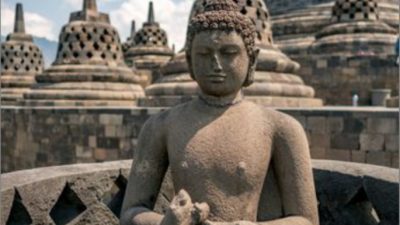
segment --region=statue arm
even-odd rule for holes
[[[143,127],[139,136],[138,144],[134,154],[134,158],[131,169],[129,179],[121,212],[121,216],[120,225],[157,225],[161,223],[163,216],[152,211],[154,207],[160,188],[168,166],[168,157],[165,145],[163,130],[162,126],[163,122],[159,116],[155,116],[148,120]]]
[[[308,142],[303,128],[298,121],[288,116],[284,115],[275,132],[274,143],[274,148],[272,158],[272,165],[275,171],[278,185],[280,190],[284,216],[287,218],[280,219],[273,221],[266,222],[265,225],[284,225],[288,224],[309,225],[319,225],[316,195],[314,184],[311,161]]]

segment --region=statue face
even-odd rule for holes
[[[193,75],[203,93],[217,97],[221,97],[235,94],[241,89],[249,71],[249,57],[246,51],[246,48],[242,38],[237,32],[229,32],[217,30],[211,31],[203,31],[195,35],[192,45],[191,56],[191,65]]]

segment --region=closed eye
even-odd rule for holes
[[[221,53],[224,54],[236,54],[240,51],[236,48],[231,47],[229,48],[225,48],[221,49]]]

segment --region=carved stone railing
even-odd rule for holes
[[[79,164],[66,166],[50,167],[14,172],[1,175],[1,225],[10,224],[31,224],[35,225],[44,224],[68,225],[77,224],[119,224],[119,215],[127,182],[131,160],[91,164]],[[344,162],[315,160],[313,164],[319,207],[321,225],[341,225],[345,224],[358,225],[386,225],[399,223],[398,206],[399,192],[398,172],[394,169],[370,165]],[[157,201],[156,211],[162,212],[173,194],[171,182],[164,182],[162,189]]]

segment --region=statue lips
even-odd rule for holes
[[[227,76],[225,75],[227,74],[219,73],[213,73],[215,74],[211,74],[207,75],[208,80],[209,80],[214,83],[220,83],[224,82]]]

